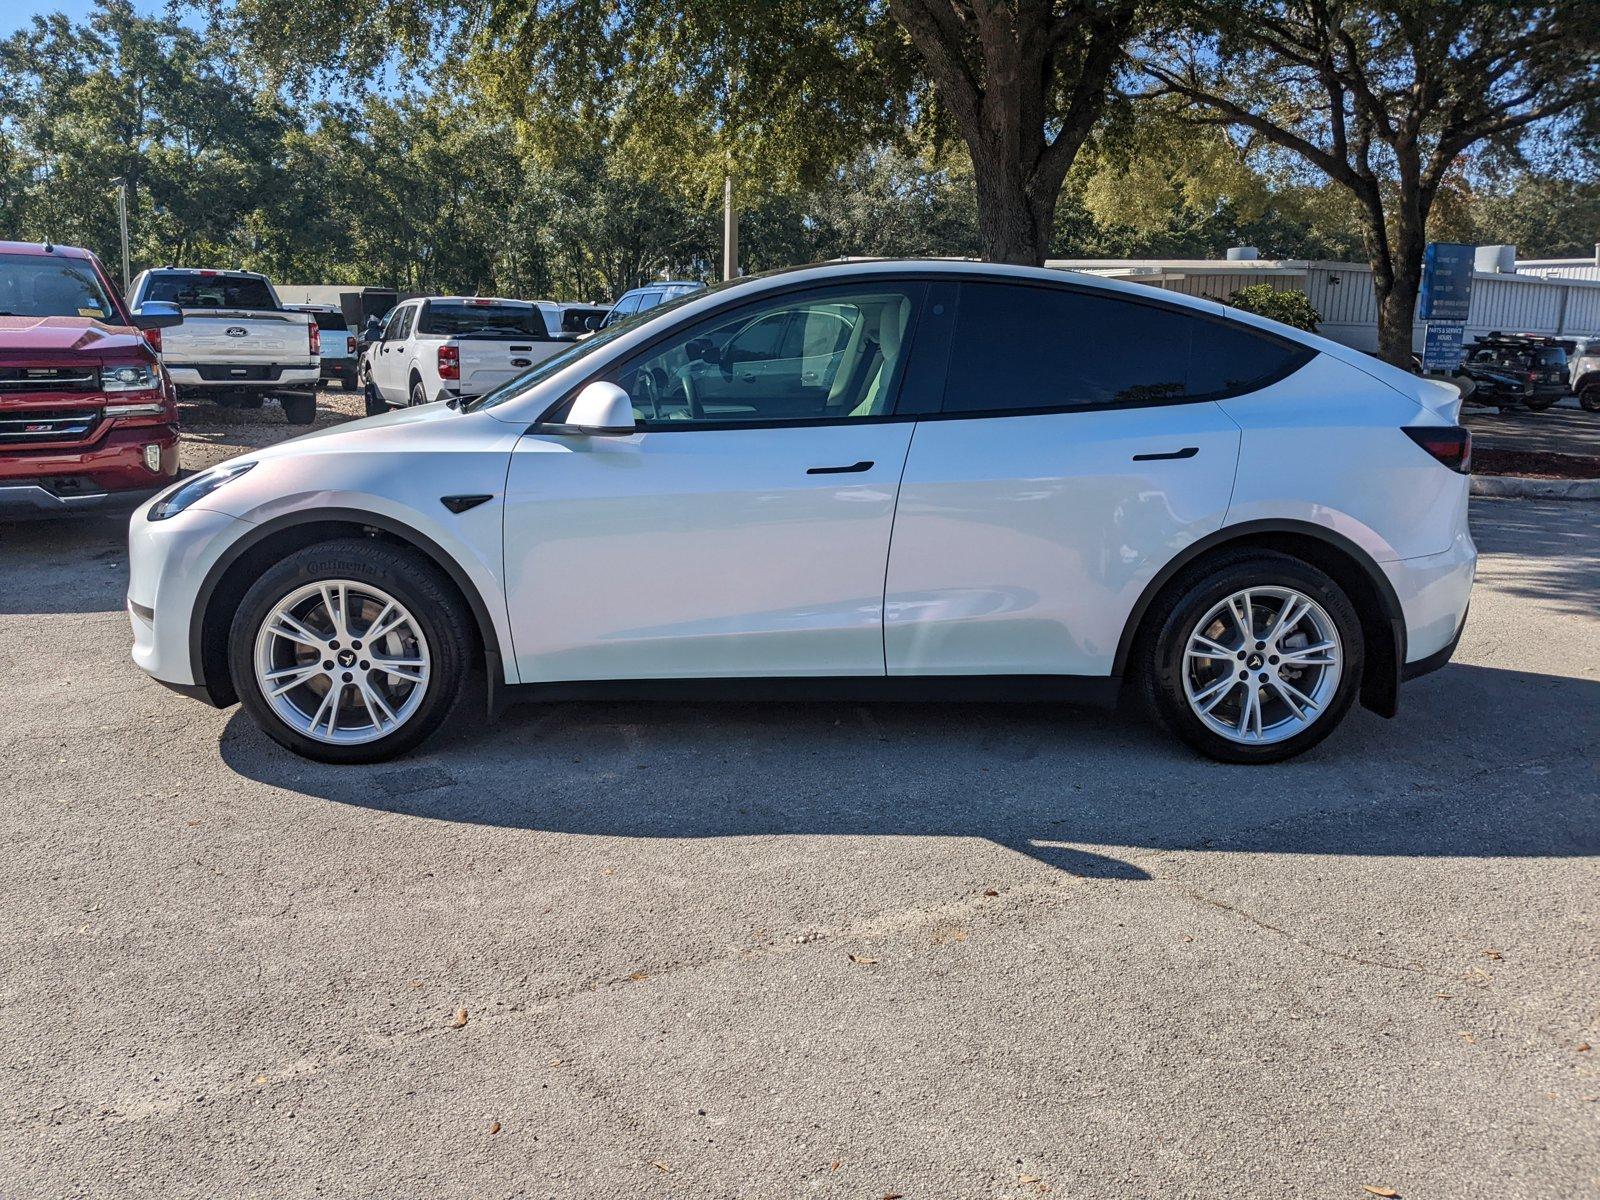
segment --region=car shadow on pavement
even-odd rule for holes
[[[239,775],[336,803],[423,819],[567,834],[650,839],[833,835],[985,838],[1074,876],[1149,879],[1139,859],[1171,850],[1411,857],[1575,856],[1600,853],[1591,715],[1600,710],[1600,682],[1455,664],[1407,687],[1400,718],[1390,723],[1358,711],[1321,747],[1293,762],[1271,767],[1235,767],[1202,760],[1134,717],[1047,705],[861,705],[559,704],[513,709],[492,726],[466,712],[422,754],[372,767],[332,767],[300,760],[274,745],[239,712],[228,722],[220,752]]]

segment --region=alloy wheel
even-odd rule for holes
[[[348,745],[371,742],[397,731],[413,716],[426,694],[431,665],[428,643],[417,621],[397,599],[371,584],[339,579],[314,582],[291,591],[272,608],[259,627],[254,652],[254,670],[261,695],[279,718],[304,736],[326,743]]]
[[[1193,629],[1185,645],[1182,668],[1185,695],[1194,714],[1213,732],[1237,744],[1262,745],[1284,741],[1306,730],[1324,714],[1336,694],[1343,667],[1343,650],[1337,627],[1327,611],[1312,598],[1292,588],[1272,586],[1240,589],[1211,607]]]

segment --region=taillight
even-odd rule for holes
[[[313,322],[308,325],[309,353],[314,356],[320,355],[320,331],[318,326]]]
[[[437,353],[438,373],[441,379],[448,380],[459,380],[460,376],[459,347],[447,344],[439,347]]]
[[[354,336],[347,336],[346,341],[347,341],[346,356],[354,356],[356,349],[356,342]]]
[[[1401,430],[1418,446],[1447,468],[1462,474],[1471,473],[1471,435],[1467,429],[1457,426],[1436,427],[1405,427]]]
[[[162,351],[162,333],[160,329],[156,328],[143,330],[143,336],[149,346],[154,350],[157,355],[160,355]]]

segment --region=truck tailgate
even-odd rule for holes
[[[303,362],[311,358],[307,315],[303,313],[251,311],[243,312],[209,309],[185,309],[183,323],[163,332],[162,358],[171,365],[224,362],[241,364]]]
[[[454,339],[459,351],[460,363],[459,392],[466,397],[477,396],[489,391],[568,346],[565,342],[533,339],[521,340],[494,338],[460,337]]]

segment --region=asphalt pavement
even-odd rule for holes
[[[1310,756],[1270,769],[1213,765],[1129,717],[1040,705],[555,705],[515,709],[493,726],[469,713],[419,755],[371,768],[330,768],[289,757],[236,711],[216,712],[163,690],[129,663],[122,528],[105,518],[0,529],[0,912],[0,1197],[1034,1197],[1357,1197],[1578,1197],[1600,1188],[1600,801],[1594,745],[1600,730],[1600,507],[1577,503],[1474,501],[1474,527],[1486,556],[1456,663],[1407,687],[1396,721],[1359,712]]]

